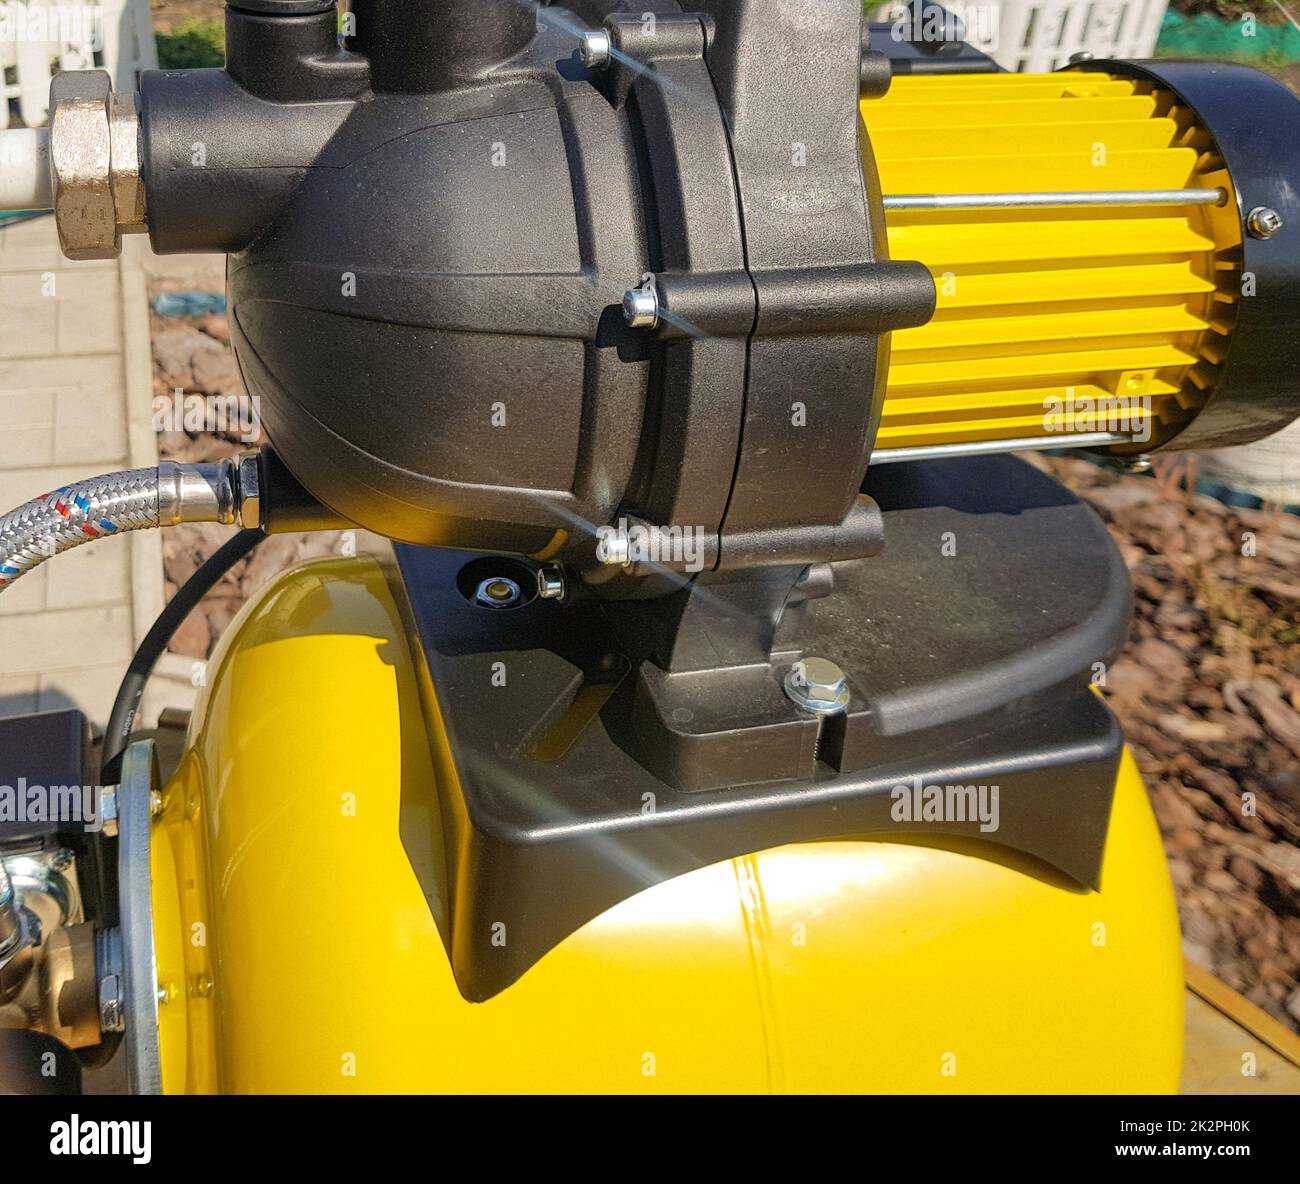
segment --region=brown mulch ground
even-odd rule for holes
[[[1133,574],[1137,607],[1130,646],[1107,674],[1104,692],[1122,722],[1147,783],[1162,830],[1177,891],[1187,954],[1267,1011],[1300,1031],[1300,519],[1278,513],[1235,509],[1182,490],[1177,472],[1142,477],[1123,475],[1076,458],[1032,458],[1092,504],[1109,526]],[[230,347],[225,317],[154,319],[155,392],[167,397],[176,389],[246,399]],[[204,658],[247,597],[279,571],[306,558],[340,552],[339,534],[274,536],[231,572],[174,639],[173,652]],[[164,557],[169,596],[226,537],[230,528],[188,525],[166,533]],[[224,433],[161,431],[160,454],[179,461],[213,460],[254,445]]]
[[[1180,467],[1163,468],[1156,478],[1121,475],[1076,458],[1038,458],[1038,462],[1089,502],[1105,520],[1130,567],[1136,594],[1136,614],[1128,649],[1107,675],[1104,693],[1120,720],[1146,781],[1161,827],[1178,896],[1186,953],[1262,1008],[1300,1031],[1300,518],[1275,512],[1233,508],[1184,490]]]
[[[228,431],[218,432],[176,430],[174,422],[158,433],[160,458],[184,463],[222,459],[264,443],[263,433],[249,434],[243,429],[257,418],[252,415],[230,344],[227,317],[173,318],[153,317],[151,325],[154,350],[155,424],[161,400],[171,400],[177,388],[186,393],[238,400],[246,414],[227,414]],[[168,648],[174,653],[196,658],[208,658],[218,638],[250,595],[279,572],[303,560],[341,553],[342,537],[339,532],[275,535],[264,540],[249,557],[236,564],[179,629]],[[231,536],[231,528],[215,524],[186,524],[164,533],[164,566],[168,599],[190,578],[206,558]]]

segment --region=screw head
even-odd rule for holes
[[[118,809],[118,786],[103,786],[100,795],[99,809],[103,833],[109,837],[115,837],[118,833],[119,814]]]
[[[497,609],[511,608],[518,604],[522,598],[522,591],[518,583],[506,577],[492,577],[481,582],[476,590],[475,601],[479,606]]]
[[[787,695],[798,707],[822,715],[834,714],[846,709],[851,697],[845,674],[837,664],[825,658],[811,657],[795,663],[785,678],[784,688]]]
[[[626,325],[634,330],[647,330],[657,328],[660,318],[660,309],[657,291],[651,287],[641,287],[627,291],[623,298],[623,314]]]
[[[1283,228],[1283,221],[1279,213],[1271,207],[1260,206],[1251,210],[1247,216],[1246,221],[1247,228],[1252,237],[1263,240],[1271,239]]]
[[[604,29],[583,32],[579,42],[579,54],[581,62],[589,69],[601,69],[608,65],[611,59],[611,42],[608,34]]]
[[[1068,64],[1076,64],[1094,60],[1094,54],[1088,51],[1080,51],[1070,55],[1068,59]]]

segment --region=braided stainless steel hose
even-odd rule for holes
[[[197,464],[162,463],[158,467],[130,470],[86,479],[47,493],[0,517],[0,593],[52,556],[97,539],[128,531],[176,525],[182,522],[215,522],[234,524],[256,516],[256,452],[234,460]],[[254,486],[252,498],[240,494],[240,471],[246,472],[246,483]],[[258,526],[258,521],[243,521],[246,526]]]

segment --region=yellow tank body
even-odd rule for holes
[[[1055,432],[1120,430],[1148,436],[1150,448],[1180,430],[1204,404],[1227,350],[1241,288],[1241,231],[1231,179],[1209,135],[1175,98],[1148,83],[1096,73],[1066,71],[1052,74],[898,76],[884,98],[863,100],[861,110],[885,195],[1222,188],[1229,196],[1222,206],[896,211],[886,215],[890,255],[926,264],[936,279],[937,312],[927,325],[896,332],[876,449],[1039,437]]]
[[[183,765],[165,788],[152,846],[163,1081],[166,1092],[715,1091],[1174,1091],[1180,1074],[1183,995],[1174,898],[1153,816],[1130,757],[1122,765],[1099,893],[1041,878],[958,846],[864,840],[788,846],[722,862],[647,890],[585,925],[497,997],[471,1005],[461,995],[398,831],[403,803],[416,824],[451,771],[440,725],[422,709],[423,662],[408,642],[393,590],[378,562],[363,558],[315,562],[285,574],[244,610],[213,660]]]

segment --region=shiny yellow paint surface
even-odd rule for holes
[[[1122,765],[1100,894],[1060,885],[965,850],[883,840],[797,845],[726,861],[657,886],[615,907],[574,934],[502,994],[480,1005],[463,1000],[398,832],[400,803],[433,801],[440,729],[428,726],[418,688],[421,674],[381,567],[366,558],[312,563],[285,575],[245,609],[211,664],[187,759],[167,787],[153,847],[159,979],[169,991],[160,1016],[165,1090],[352,1092],[417,1091],[1173,1091],[1181,1064],[1181,965],[1174,899],[1153,817],[1131,759]]]
[[[895,212],[886,216],[890,254],[894,259],[919,260],[934,273],[938,295],[936,316],[928,325],[894,333],[886,399],[876,445],[877,449],[1052,435],[1072,431],[1147,431],[1154,445],[1184,425],[1203,404],[1232,329],[1239,292],[1241,232],[1232,196],[1224,208],[1166,207],[1153,208]],[[1131,190],[1222,187],[1232,193],[1231,181],[1207,134],[1173,98],[1142,83],[1095,73],[897,76],[886,97],[862,101],[861,108],[884,194]]]

